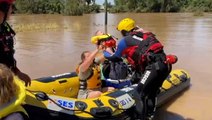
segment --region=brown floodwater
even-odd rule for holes
[[[130,17],[136,20],[138,25],[149,31],[151,31],[156,34],[159,40],[164,44],[166,53],[176,54],[179,59],[178,63],[173,66],[173,69],[183,69],[190,73],[191,79],[191,85],[189,89],[182,93],[160,108],[156,116],[156,120],[212,120],[212,93],[211,95],[212,87],[212,71],[211,73],[212,65],[212,14],[206,13],[202,17],[197,17],[190,13],[146,13],[138,14],[126,13],[124,14],[109,14],[108,21],[107,31],[118,38],[122,38],[120,34],[116,29],[116,24],[123,18]],[[15,48],[16,52],[15,56],[17,60],[18,65],[21,70],[29,74],[33,79],[46,76],[54,75],[71,71],[75,71],[75,68],[80,61],[80,55],[82,51],[88,50],[92,50],[96,47],[90,43],[90,39],[97,29],[104,30],[104,13],[92,14],[81,16],[44,15],[15,15],[11,17],[9,21],[13,26],[17,32]]]

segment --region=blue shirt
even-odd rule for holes
[[[122,54],[122,53],[127,47],[126,40],[125,42],[125,38],[126,37],[122,38],[118,44],[117,48],[114,54],[112,56],[109,52],[105,51],[102,53],[104,53],[104,57],[109,60],[112,61],[116,62],[117,61],[121,61],[122,59],[121,60]]]

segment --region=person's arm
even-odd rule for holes
[[[103,53],[105,58],[106,59],[110,61],[116,62],[121,61],[122,61],[121,57],[118,57],[113,54],[109,53],[108,51],[104,51]]]
[[[114,54],[111,54],[105,51],[104,50],[104,54],[105,58],[109,60],[114,62],[123,60],[121,59],[122,55],[122,51],[123,53],[124,49],[128,48],[127,47],[126,43],[124,39],[125,38],[121,39],[117,47],[117,49]]]
[[[12,69],[13,73],[19,77],[19,78],[25,82],[25,86],[30,86],[31,84],[31,78],[30,78],[28,74],[27,76],[27,74],[20,71],[17,67],[17,66]]]
[[[103,52],[105,51],[111,54],[113,54],[114,53],[111,47],[107,47]]]
[[[94,63],[99,65],[100,64],[104,62],[105,61],[105,57],[104,57],[103,53],[99,53],[94,59]]]
[[[96,55],[99,51],[101,48],[102,50],[102,45],[99,45],[97,49],[92,52],[88,57],[88,58],[85,59],[79,67],[79,71],[83,72],[87,71],[91,64],[93,64],[94,59]]]

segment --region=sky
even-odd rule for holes
[[[95,0],[96,4],[102,5],[105,1],[105,0],[96,0],[96,2]],[[106,0],[109,2],[112,4],[114,4],[114,0]]]

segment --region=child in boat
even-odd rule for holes
[[[122,88],[122,87],[131,85],[131,83],[128,78],[128,67],[127,63],[122,60],[124,59],[120,59],[114,62],[111,62],[107,60],[103,61],[101,65],[101,79],[104,80],[105,80],[106,86],[111,86],[117,88]],[[111,35],[110,34],[106,34],[103,32],[99,30],[97,30],[95,34],[96,35],[92,37],[91,42],[94,44],[98,45],[102,45],[104,46],[103,55],[102,57],[106,59],[108,58],[104,56],[108,56],[113,55],[116,50],[116,43],[117,39]],[[112,83],[115,82],[114,84]]]
[[[100,30],[98,30],[94,33],[96,34],[92,37],[91,42],[94,44],[100,44],[101,41],[99,39],[105,40],[106,42],[105,41],[103,45],[106,46],[104,51],[106,51],[110,54],[113,54],[114,53],[116,48],[116,44],[117,38],[116,38],[113,36],[109,34],[106,34]]]
[[[3,111],[4,112],[6,116],[3,116],[0,115],[0,119],[2,120],[24,120],[25,115],[24,117],[21,113],[18,112],[6,113],[8,111],[4,111],[8,109],[3,109],[9,106],[13,103],[16,102],[16,97],[15,97],[17,93],[18,87],[16,83],[14,81],[13,73],[8,67],[3,64],[0,64],[0,110],[2,113],[3,115]],[[1,119],[2,117],[4,118],[2,119]],[[11,110],[14,111],[16,110]]]

